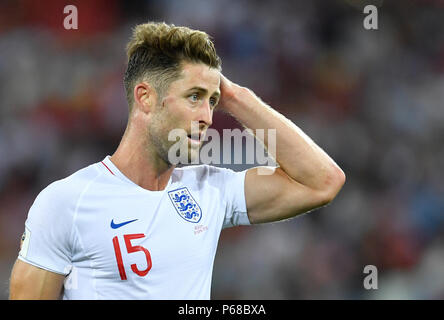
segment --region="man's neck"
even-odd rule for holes
[[[141,144],[140,146],[132,145],[127,141],[123,140],[116,151],[111,157],[110,159],[115,166],[129,179],[144,189],[152,191],[160,191],[165,189],[167,185],[175,166],[169,164]]]

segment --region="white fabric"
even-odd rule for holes
[[[110,160],[108,156],[101,162],[89,166],[64,179],[52,183],[39,194],[30,210],[25,224],[26,230],[25,236],[26,250],[20,250],[19,259],[41,268],[68,276],[65,282],[63,299],[210,299],[213,264],[221,228],[249,223],[246,207],[244,191],[245,171],[239,172],[206,165],[191,166],[175,169],[164,191],[149,191],[138,186],[123,175]],[[122,262],[121,271],[118,266],[119,254]],[[149,256],[151,260],[151,269],[144,275],[149,265]],[[111,220],[116,228],[111,228]]]

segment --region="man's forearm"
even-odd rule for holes
[[[233,115],[241,124],[254,132],[258,129],[276,129],[276,154],[271,155],[287,175],[294,180],[302,184],[315,190],[324,190],[331,187],[345,178],[343,172],[329,156],[317,145],[299,128],[295,124],[278,112],[267,105],[250,90],[236,85],[232,84],[232,93],[231,97],[224,106],[224,109]],[[267,140],[268,135],[265,133],[263,143],[267,147],[269,143]]]

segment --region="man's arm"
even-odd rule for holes
[[[221,92],[220,107],[231,114],[244,126],[256,132],[256,129],[265,129],[264,144],[267,148],[269,142],[267,129],[276,129],[276,154],[272,155],[279,166],[278,168],[252,168],[247,171],[245,181],[245,193],[248,215],[251,223],[260,223],[276,221],[292,217],[327,204],[335,197],[345,182],[345,175],[335,162],[300,129],[292,122],[260,100],[251,90],[237,85],[221,75]],[[264,176],[263,171],[268,169],[270,174]]]
[[[15,263],[11,274],[9,300],[34,300],[38,299],[53,300],[60,298],[65,277],[65,276],[42,269],[17,259]]]

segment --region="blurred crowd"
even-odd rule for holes
[[[19,1],[0,1],[0,298],[7,298],[10,271],[17,255],[27,213],[38,193],[47,185],[111,154],[117,147],[126,125],[128,109],[122,83],[126,60],[125,47],[134,24],[154,20],[201,29],[212,35],[222,63],[223,73],[233,81],[250,88],[266,102],[292,120],[329,154],[346,173],[347,181],[337,198],[328,206],[285,222],[227,229],[222,232],[213,275],[212,299],[444,299],[444,143],[444,33],[444,3],[438,0],[380,1],[258,1],[248,0],[202,1],[198,0],[132,1],[103,0],[87,1]],[[379,6],[378,30],[366,30],[363,26],[363,5],[373,3]],[[79,14],[79,30],[64,30],[63,25],[63,7],[68,4],[76,4]],[[375,265],[378,271],[378,289],[366,290],[363,285],[365,265]],[[218,112],[213,122],[216,129],[239,127],[237,123],[227,115]]]

